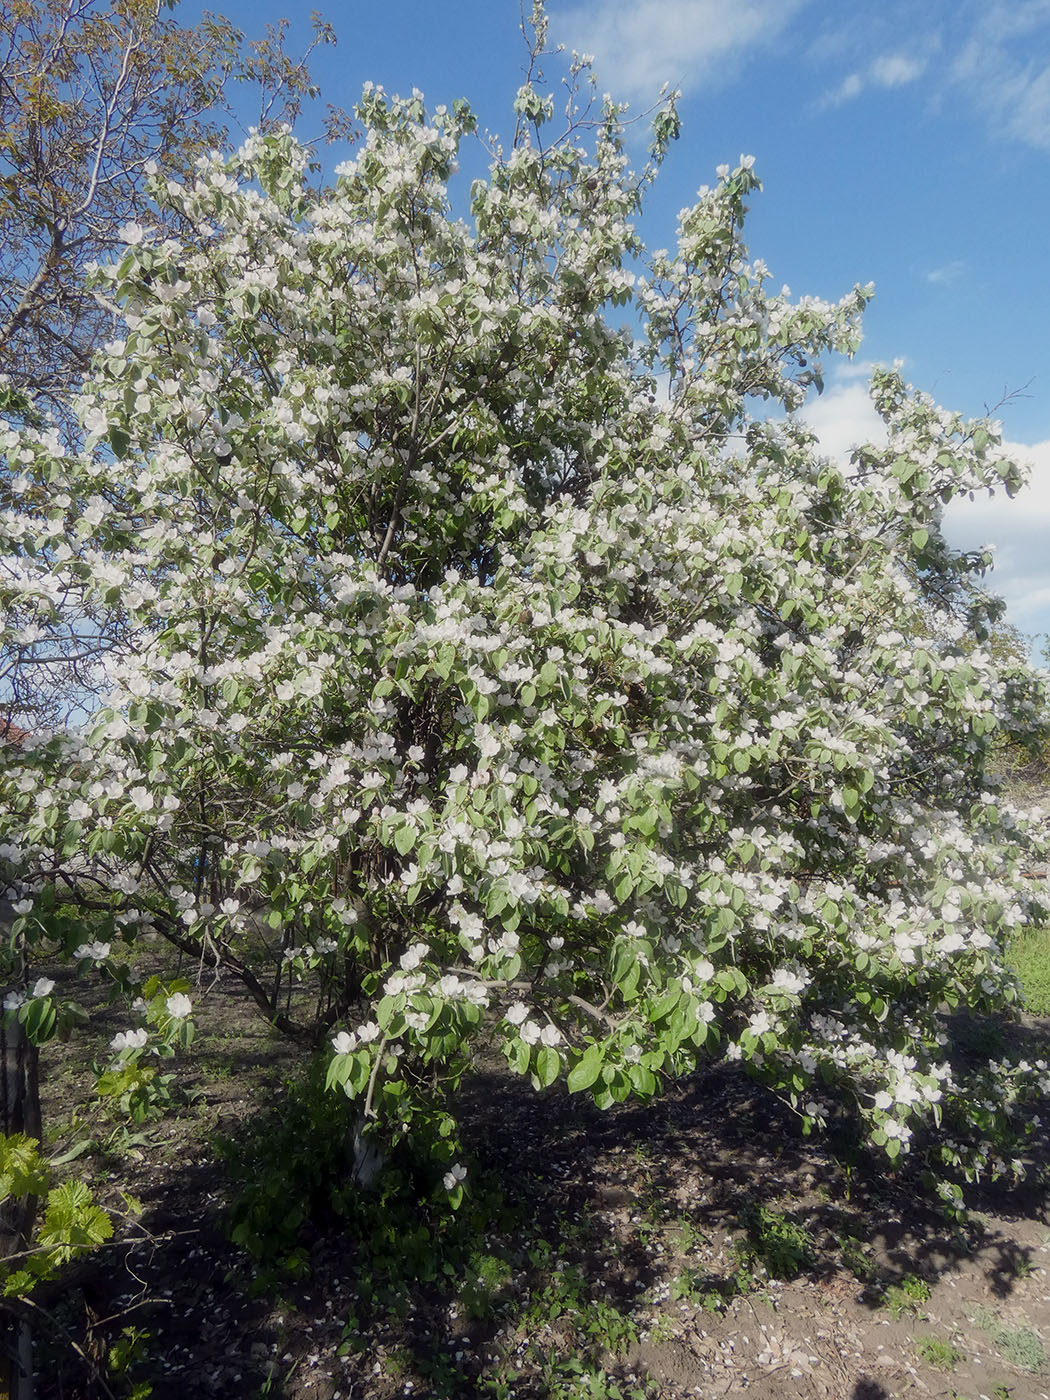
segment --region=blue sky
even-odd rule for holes
[[[861,365],[902,360],[907,378],[948,406],[976,416],[993,409],[1007,439],[1033,466],[1031,487],[1013,502],[982,501],[951,508],[945,527],[958,546],[996,545],[992,586],[1008,600],[1010,618],[1025,634],[1050,633],[1050,0],[837,0],[549,0],[550,40],[594,55],[599,87],[645,111],[665,81],[682,89],[683,130],[653,194],[642,228],[651,247],[672,242],[676,215],[720,164],[751,152],[765,189],[753,202],[748,233],[751,249],[795,295],[837,296],[859,281],[876,283],[859,363],[832,370],[825,393],[809,414],[829,450],[842,451],[874,430]],[[382,6],[331,0],[321,8],[339,35],[338,47],[315,54],[313,68],[326,100],[350,107],[367,79],[398,93],[420,88],[431,105],[465,96],[490,131],[509,133],[512,99],[526,63],[519,0],[387,0]],[[292,10],[286,0],[217,0],[213,3],[251,36]],[[289,49],[304,43],[309,25],[294,21]],[[184,0],[178,12],[185,23],[197,19],[201,7]],[[544,67],[557,86],[565,61],[553,57]],[[307,113],[301,131],[312,135],[318,118]]]

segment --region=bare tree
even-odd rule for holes
[[[201,151],[225,142],[233,89],[248,84],[258,94],[258,126],[296,119],[304,99],[318,95],[305,62],[316,45],[335,42],[332,28],[314,14],[312,43],[302,59],[292,60],[284,51],[285,21],[251,44],[225,17],[207,16],[198,26],[182,27],[170,13],[176,0],[0,0],[0,376],[0,411],[45,412],[75,435],[70,402],[94,351],[109,333],[110,315],[86,284],[85,271],[120,245],[119,229],[139,217],[156,218],[145,193],[145,170],[150,161],[180,174]],[[329,116],[329,131],[343,130],[341,112]]]

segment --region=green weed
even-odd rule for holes
[[[96,1093],[111,1111],[138,1124],[156,1120],[201,1098],[201,1091],[184,1088],[178,1084],[175,1073],[160,1074],[155,1067],[128,1062],[111,1070],[99,1072],[96,1084]]]
[[[653,1393],[648,1383],[625,1389],[601,1368],[583,1358],[575,1357],[569,1358],[559,1357],[552,1351],[548,1355],[542,1370],[545,1394],[553,1400],[645,1400]]]
[[[707,1312],[722,1312],[733,1298],[750,1292],[756,1282],[746,1264],[742,1264],[735,1272],[726,1278],[716,1279],[700,1270],[685,1269],[678,1274],[669,1287],[671,1301],[685,1301]]]
[[[569,1320],[577,1334],[602,1350],[617,1354],[637,1340],[637,1326],[632,1318],[607,1301],[590,1297],[586,1281],[580,1269],[575,1265],[558,1261],[546,1284],[534,1291],[521,1319],[521,1324],[531,1331],[560,1320]]]
[[[512,1278],[513,1271],[505,1260],[493,1254],[477,1253],[469,1261],[465,1279],[460,1290],[460,1298],[468,1315],[479,1320],[486,1320],[494,1314],[499,1298]]]
[[[265,1271],[304,1277],[308,1269],[308,1256],[300,1237],[312,1218],[347,1213],[341,1193],[348,1176],[347,1146],[350,1128],[350,1106],[344,1096],[324,1092],[324,1065],[319,1057],[300,1079],[286,1081],[274,1110],[239,1128],[237,1136],[218,1136],[215,1145],[233,1186],[227,1225],[232,1240],[246,1250]]]
[[[746,1239],[737,1246],[743,1258],[760,1263],[769,1277],[780,1280],[792,1280],[816,1264],[816,1248],[814,1239],[806,1228],[788,1214],[776,1211],[764,1205],[750,1204],[741,1214],[741,1223],[747,1231]]]
[[[114,1378],[120,1378],[128,1388],[129,1400],[148,1400],[154,1391],[151,1382],[143,1379],[133,1380],[132,1372],[149,1363],[149,1344],[152,1339],[151,1331],[131,1326],[125,1326],[117,1340],[109,1347],[106,1358],[106,1364],[109,1375]]]
[[[852,1236],[842,1236],[839,1240],[839,1246],[842,1263],[856,1279],[864,1283],[871,1283],[877,1275],[877,1267],[860,1240]]]
[[[666,1316],[660,1316],[653,1323],[648,1332],[648,1340],[653,1344],[658,1345],[668,1341],[677,1333],[673,1320]]]
[[[906,1315],[922,1316],[922,1305],[929,1301],[931,1291],[928,1283],[915,1275],[905,1275],[899,1283],[890,1285],[885,1291],[884,1300],[885,1305],[897,1320]]]
[[[962,1353],[950,1343],[931,1335],[916,1338],[915,1350],[919,1358],[936,1369],[946,1371],[952,1370],[962,1358]]]
[[[707,1238],[701,1230],[685,1215],[680,1215],[673,1220],[669,1228],[668,1235],[669,1242],[680,1254],[689,1254],[707,1242]]]

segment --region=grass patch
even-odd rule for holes
[[[1021,1369],[1034,1373],[1042,1372],[1046,1368],[1048,1357],[1045,1345],[1037,1334],[1030,1328],[1024,1326],[1015,1328],[1008,1327],[986,1308],[980,1308],[974,1315],[974,1322],[987,1334],[1002,1358]]]
[[[1050,928],[1024,930],[1010,945],[1009,961],[1023,984],[1025,1008],[1034,1015],[1050,1016]]]
[[[931,1335],[916,1338],[915,1350],[919,1358],[936,1369],[947,1372],[952,1370],[962,1358],[962,1353],[951,1343]]]

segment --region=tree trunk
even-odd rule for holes
[[[0,1019],[0,1127],[6,1136],[22,1133],[38,1142],[42,1139],[38,1071],[38,1050],[27,1039],[20,1024],[15,1020],[8,1026]],[[28,1320],[7,1314],[3,1320],[0,1336],[0,1400],[33,1400],[34,1390],[31,1329]],[[30,1247],[37,1201],[34,1196],[6,1201],[0,1208],[0,1259]]]

